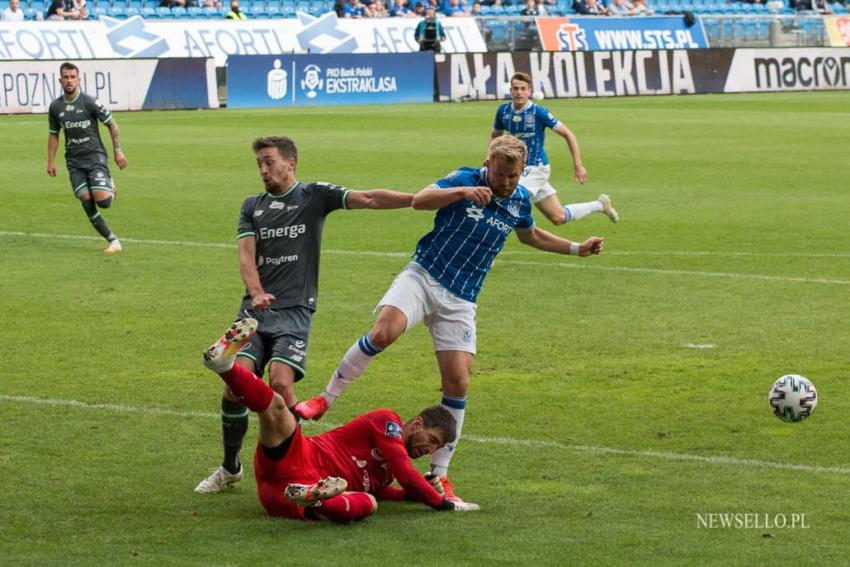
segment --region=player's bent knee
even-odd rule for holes
[[[105,199],[97,200],[96,202],[98,207],[102,209],[105,209],[110,207],[113,202],[113,197],[110,196],[109,198]]]

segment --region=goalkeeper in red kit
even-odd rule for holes
[[[440,406],[430,407],[408,422],[402,422],[396,413],[388,409],[378,409],[366,413],[340,427],[316,436],[304,436],[283,398],[252,372],[234,363],[236,354],[256,331],[257,323],[255,319],[244,319],[233,324],[224,335],[203,353],[204,364],[219,375],[243,404],[259,415],[259,440],[255,453],[254,468],[259,498],[268,515],[307,520],[328,520],[336,522],[350,522],[366,518],[377,510],[377,500],[409,500],[424,503],[437,510],[467,511],[480,509],[476,504],[450,501],[443,496],[439,479],[434,477],[427,479],[412,466],[411,459],[430,454],[454,440],[456,424],[452,415]],[[395,479],[400,486],[391,485]]]

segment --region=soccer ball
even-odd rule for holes
[[[803,376],[792,374],[782,376],[775,381],[769,392],[769,403],[773,412],[779,419],[789,422],[796,422],[801,421],[813,413],[817,405],[818,397],[816,389],[812,382]]]
[[[543,92],[541,91],[534,91],[531,96],[532,99],[536,101],[540,101],[544,100],[545,97]]]

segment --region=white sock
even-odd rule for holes
[[[598,200],[582,203],[568,204],[563,207],[566,218],[565,222],[575,221],[587,216],[595,212],[599,212],[603,211],[603,204]]]
[[[466,401],[466,397],[455,397],[443,395],[441,405],[449,411],[456,420],[456,438],[454,442],[447,445],[432,454],[430,469],[431,472],[439,476],[443,477],[447,475],[447,470],[457,445],[460,439],[464,420]]]
[[[333,404],[339,395],[358,377],[363,374],[376,355],[383,351],[374,345],[368,334],[362,337],[349,348],[322,393],[329,406]]]

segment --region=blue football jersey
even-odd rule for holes
[[[511,101],[499,106],[496,113],[493,129],[497,131],[504,131],[521,139],[526,145],[528,152],[526,164],[530,166],[539,165],[547,165],[549,161],[544,148],[545,134],[545,128],[554,128],[559,124],[559,120],[546,108],[529,101],[521,110],[515,110]]]
[[[532,207],[528,191],[519,184],[511,196],[501,198],[493,197],[488,205],[482,206],[471,200],[459,200],[439,210],[436,215],[433,230],[419,240],[413,259],[447,289],[460,298],[474,302],[497,254],[501,251],[512,230],[530,230],[536,225],[531,214]],[[465,167],[451,173],[433,184],[440,189],[467,186],[487,186],[487,168],[475,168]]]

